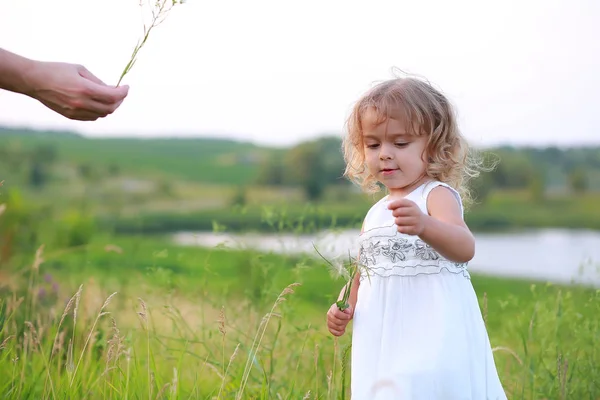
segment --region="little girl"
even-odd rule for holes
[[[361,268],[354,281],[347,310],[341,311],[335,303],[327,313],[328,328],[333,335],[342,336],[350,319],[354,320],[352,342],[351,391],[353,400],[391,399],[488,400],[506,399],[495,365],[488,336],[467,267],[475,252],[474,238],[463,219],[463,202],[469,198],[465,187],[467,179],[475,175],[474,163],[465,140],[459,131],[454,111],[449,101],[429,84],[415,78],[392,79],[376,86],[357,102],[348,121],[348,133],[344,141],[344,154],[347,166],[344,174],[370,192],[378,190],[378,183],[386,187],[388,193],[367,212],[360,237],[359,264]]]

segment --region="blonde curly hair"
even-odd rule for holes
[[[380,188],[375,177],[370,174],[365,161],[362,125],[362,119],[366,110],[373,108],[382,122],[388,118],[405,119],[413,130],[410,134],[427,136],[426,157],[428,161],[425,173],[430,178],[446,183],[459,192],[466,207],[472,200],[467,184],[469,180],[479,175],[480,161],[459,130],[454,108],[446,97],[429,83],[416,78],[409,77],[387,80],[373,87],[356,102],[346,123],[346,132],[342,145],[346,165],[344,176],[361,186],[363,190],[369,193],[379,192]]]

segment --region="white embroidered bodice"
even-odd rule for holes
[[[359,239],[359,263],[361,267],[361,280],[367,277],[411,276],[440,273],[443,269],[470,278],[467,268],[467,263],[459,263],[448,260],[441,255],[417,236],[409,235],[398,232],[391,210],[386,208],[389,203],[387,195],[372,206],[365,218],[363,229]],[[427,213],[427,197],[433,188],[440,186],[444,186],[450,189],[456,196],[462,209],[462,203],[459,194],[452,187],[440,182],[434,181],[422,185],[407,195],[406,199],[414,201],[420,208],[422,212]]]

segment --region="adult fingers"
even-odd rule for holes
[[[74,109],[73,113],[75,117],[101,118],[113,113],[117,107],[113,105],[106,104],[91,100],[88,100]]]
[[[88,101],[75,108],[70,111],[68,117],[79,120],[95,120],[99,118],[103,118],[113,113],[116,109],[118,105],[109,105],[101,103],[94,101]]]
[[[98,113],[87,111],[76,111],[74,112],[69,112],[62,114],[66,117],[73,120],[86,121],[94,121],[98,119],[103,117],[104,116],[98,114]]]
[[[115,88],[107,85],[87,69],[81,65],[78,70],[80,75],[97,85],[89,85],[89,93],[91,98],[102,103],[109,104],[120,103],[128,95],[129,86],[125,85]]]
[[[113,106],[114,110],[118,109],[123,102],[125,100],[123,99],[119,101],[114,105]]]
[[[86,106],[81,105],[83,104],[72,104],[68,106],[47,101],[40,100],[40,102],[52,110],[65,117],[69,119],[83,121],[94,121],[102,117],[106,116],[106,114],[100,114],[96,111],[91,110]]]
[[[89,82],[87,90],[87,93],[91,99],[104,104],[113,105],[123,101],[128,94],[129,89],[128,85],[117,87],[112,87]]]
[[[86,68],[83,66],[79,66],[78,69],[79,75],[95,83],[102,85],[106,85],[103,81],[98,78],[93,74]]]

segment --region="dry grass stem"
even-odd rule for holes
[[[162,397],[166,390],[170,385],[172,383],[168,382],[167,383],[166,382],[158,393],[155,399],[157,400],[162,398]]]
[[[138,298],[141,308],[141,309],[142,310],[137,313],[140,318],[144,324],[144,327],[147,328],[148,321],[147,316],[147,307],[145,302],[140,298]]]
[[[45,245],[43,243],[36,251],[34,261],[32,267],[35,271],[39,271],[40,264],[41,265],[44,261],[44,260],[42,256]]]
[[[238,392],[236,396],[236,400],[241,399],[247,383],[250,372],[251,371],[254,359],[260,347],[265,334],[268,323],[276,307],[284,301],[286,296],[294,293],[293,288],[299,286],[301,283],[292,283],[285,288],[280,294],[274,303],[269,313],[266,314],[262,319],[250,349],[248,357]]]
[[[516,353],[515,351],[507,347],[499,346],[498,347],[494,347],[492,350],[492,352],[500,351],[504,351],[509,353],[510,354],[518,361],[520,365],[524,365],[522,361]]]
[[[14,336],[15,335],[9,335],[4,339],[0,345],[0,351],[6,348],[6,347],[8,343]]]

